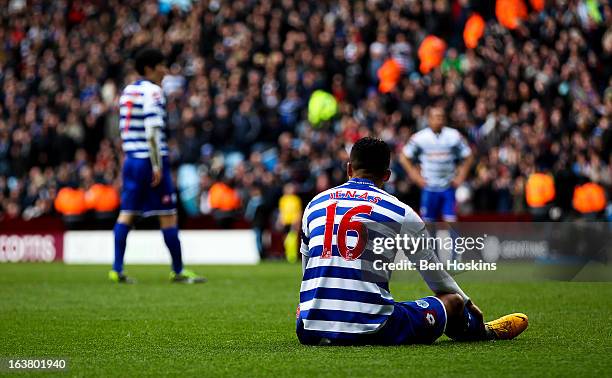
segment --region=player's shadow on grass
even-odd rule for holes
[[[485,346],[489,347],[497,345],[505,345],[521,343],[522,345],[523,339],[508,340],[462,341],[456,341],[446,338],[444,339],[438,340],[431,344],[414,344],[392,345],[369,344],[347,345],[330,344],[320,345],[306,345],[300,344],[299,346],[306,348],[331,348],[354,349],[354,348],[361,349],[379,348],[383,349],[394,348],[449,348],[455,346],[461,347],[470,346]]]
[[[503,345],[521,343],[523,342],[523,338],[519,338],[511,340],[485,340],[463,341],[457,341],[447,338],[438,340],[432,344],[426,345],[422,344],[420,345],[427,346],[453,346],[451,345],[464,346],[468,345],[471,346],[482,345],[486,346],[499,345]]]

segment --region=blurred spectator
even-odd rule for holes
[[[251,190],[250,197],[245,210],[245,219],[251,223],[255,232],[257,248],[261,258],[264,257],[263,233],[268,224],[266,217],[265,204],[261,189],[259,186],[254,186]]]
[[[226,182],[222,181],[218,181],[211,186],[208,192],[208,205],[212,211],[213,215],[221,227],[229,227],[234,219],[238,216],[238,212],[240,209],[241,203],[237,191]]]
[[[297,261],[299,244],[298,232],[300,228],[300,223],[303,209],[301,200],[299,196],[297,196],[295,184],[291,183],[284,184],[283,194],[279,200],[278,206],[279,210],[279,221],[284,231],[285,235],[284,241],[286,257],[288,261],[293,262]]]

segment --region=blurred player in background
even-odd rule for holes
[[[515,313],[484,324],[482,313],[444,269],[418,270],[435,295],[410,302],[395,302],[389,291],[390,270],[376,268],[376,260],[393,262],[398,251],[394,247],[377,254],[373,250],[372,237],[406,235],[418,237],[426,232],[424,223],[411,208],[381,189],[390,176],[390,148],[382,140],[367,137],[360,140],[353,146],[347,167],[349,179],[347,183],[320,193],[308,205],[303,215],[301,252],[303,256],[303,274],[298,311],[297,334],[302,344],[399,344],[432,343],[444,333],[454,340],[477,340],[512,339],[525,330],[528,323],[526,315]],[[412,254],[406,252],[410,260],[420,266],[419,262],[439,263],[432,249],[420,248]]]
[[[122,175],[123,185],[121,200],[121,210],[114,228],[115,254],[113,268],[109,273],[109,277],[112,281],[122,283],[135,282],[123,273],[123,267],[127,236],[134,222],[136,216],[158,216],[161,229],[165,243],[170,252],[172,262],[171,281],[183,283],[203,283],[205,279],[183,268],[181,246],[178,235],[176,201],[176,195],[172,180],[168,157],[165,123],[165,101],[160,84],[167,71],[164,55],[158,49],[142,49],[135,58],[135,68],[141,77],[123,90],[120,99],[120,124],[122,145],[125,156]]]
[[[421,203],[420,214],[425,222],[434,222],[441,218],[445,221],[452,222],[457,221],[455,205],[455,189],[463,183],[466,179],[473,161],[471,150],[464,139],[458,131],[445,126],[445,112],[442,105],[433,105],[428,110],[428,121],[429,127],[414,134],[404,148],[400,158],[400,162],[410,177],[421,189]]]

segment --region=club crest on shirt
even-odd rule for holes
[[[423,308],[427,308],[429,307],[429,303],[428,302],[424,300],[419,299],[414,302],[420,307]]]

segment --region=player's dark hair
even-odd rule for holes
[[[361,173],[376,179],[380,179],[384,176],[390,165],[391,151],[388,145],[381,139],[369,137],[365,137],[357,141],[352,148],[350,155],[350,160],[353,171],[360,171]]]
[[[159,64],[165,62],[165,57],[162,52],[158,49],[152,48],[144,48],[137,53],[135,57],[135,68],[137,72],[141,75],[145,75],[145,67],[154,68]]]

